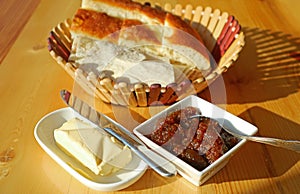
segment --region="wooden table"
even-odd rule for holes
[[[57,164],[45,153],[34,139],[33,130],[36,124],[42,116],[54,110],[64,107],[59,95],[59,91],[64,88],[72,90],[73,81],[59,65],[52,59],[47,50],[46,39],[51,28],[64,19],[71,16],[80,5],[80,1],[38,0],[21,1],[17,0],[5,1],[1,0],[2,11],[0,15],[1,21],[0,30],[1,34],[0,45],[0,102],[1,106],[0,123],[0,193],[98,193],[86,187],[73,178]],[[246,44],[238,60],[233,67],[224,74],[223,78],[226,88],[227,100],[216,98],[213,103],[225,108],[230,112],[256,125],[259,129],[258,135],[300,140],[300,67],[300,51],[299,47],[300,21],[299,13],[300,1],[290,0],[281,1],[277,0],[253,1],[242,0],[196,1],[179,0],[172,3],[176,3],[209,6],[231,13],[238,19],[246,36]],[[144,176],[133,185],[119,192],[124,193],[277,193],[300,193],[300,155],[291,151],[255,143],[247,142],[231,160],[226,167],[200,187],[195,187],[178,175],[174,178],[168,179],[161,178],[151,170],[147,170]],[[139,122],[149,117],[149,109],[138,109],[134,114],[139,115],[135,119]],[[100,107],[103,112],[113,117],[117,109],[105,104]],[[198,94],[205,99],[210,100],[210,90]],[[213,84],[210,89],[216,89],[219,84]],[[130,124],[126,126],[132,128],[136,123]],[[118,111],[122,112],[124,108],[118,107]],[[161,0],[161,4],[168,2]]]

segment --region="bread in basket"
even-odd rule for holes
[[[182,20],[188,23],[193,29],[199,33],[207,50],[211,53],[211,55],[217,64],[211,65],[209,70],[203,74],[197,67],[193,67],[187,68],[184,72],[186,78],[175,82],[167,83],[157,83],[153,82],[148,84],[143,82],[138,82],[132,83],[122,79],[113,76],[114,72],[108,71],[103,71],[98,74],[91,70],[84,70],[77,65],[71,58],[72,53],[73,37],[70,30],[72,21],[70,18],[59,24],[52,30],[48,39],[49,50],[52,57],[65,69],[68,74],[78,81],[79,84],[89,93],[95,96],[105,102],[119,105],[130,106],[138,106],[142,107],[163,104],[172,104],[177,101],[188,95],[198,93],[203,90],[219,76],[229,68],[237,58],[244,45],[244,35],[237,20],[232,16],[217,9],[213,10],[209,7],[203,8],[199,6],[194,9],[189,5],[183,8],[179,3],[173,8],[169,3],[163,6],[146,4],[146,8],[171,13],[182,18]],[[94,2],[90,0],[84,0],[83,2]],[[107,0],[97,0],[105,2]],[[122,2],[131,2],[127,0]],[[94,5],[88,5],[93,7]]]

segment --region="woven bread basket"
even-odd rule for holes
[[[238,22],[234,17],[225,12],[222,12],[218,9],[213,10],[210,6],[205,8],[199,6],[194,9],[191,5],[183,6],[178,4],[173,7],[169,4],[165,4],[163,7],[156,5],[151,5],[157,8],[167,11],[179,16],[191,25],[195,29],[199,32],[203,39],[205,45],[211,53],[217,64],[205,78],[201,76],[197,76],[198,71],[194,69],[190,69],[186,74],[189,79],[189,83],[184,82],[178,83],[171,83],[164,87],[159,84],[148,85],[143,83],[130,84],[125,82],[115,82],[115,78],[105,74],[97,76],[92,72],[84,72],[75,65],[72,61],[68,61],[69,56],[71,51],[72,41],[71,35],[69,29],[71,22],[70,18],[60,23],[51,31],[48,40],[48,48],[51,55],[65,70],[72,78],[77,80],[80,85],[85,91],[107,103],[126,106],[141,107],[164,104],[169,105],[189,95],[201,92],[203,90],[219,76],[223,73],[237,60],[238,56],[244,45],[244,35]]]

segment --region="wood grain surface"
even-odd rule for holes
[[[80,5],[80,0],[69,1],[65,0],[30,0],[26,1],[16,0],[1,0],[0,25],[0,102],[1,106],[0,119],[0,193],[107,193],[94,191],[83,185],[71,176],[45,153],[34,139],[33,132],[36,123],[46,114],[65,106],[59,96],[59,90],[64,89],[80,91],[70,76],[52,59],[47,50],[47,38],[51,29],[60,22],[71,16]],[[300,83],[300,50],[299,46],[300,22],[299,12],[300,1],[292,0],[220,0],[216,1],[204,0],[198,1],[177,0],[172,2],[173,5],[179,3],[183,6],[190,4],[194,7],[200,5],[204,7],[208,6],[225,11],[236,17],[241,25],[246,37],[246,44],[237,62],[218,80],[203,92],[199,96],[217,105],[257,126],[259,130],[257,135],[300,140]],[[116,193],[273,193],[297,194],[300,190],[300,155],[291,151],[251,142],[247,142],[232,158],[224,168],[200,187],[196,187],[179,176],[169,179],[160,177],[153,171],[149,169],[141,179],[130,187]],[[87,94],[85,97],[102,112],[115,119],[126,127],[131,129],[166,107],[136,108],[130,109],[118,106],[112,106],[99,101],[94,102]],[[161,0],[160,5],[168,2]]]

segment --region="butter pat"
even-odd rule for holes
[[[114,139],[95,128],[77,118],[74,118],[64,123],[60,128],[54,130],[54,138],[57,144],[70,154],[85,166],[97,175],[101,175],[103,176],[111,174],[125,167],[132,159],[131,150],[127,147],[113,140]],[[90,141],[88,145],[84,142]]]

